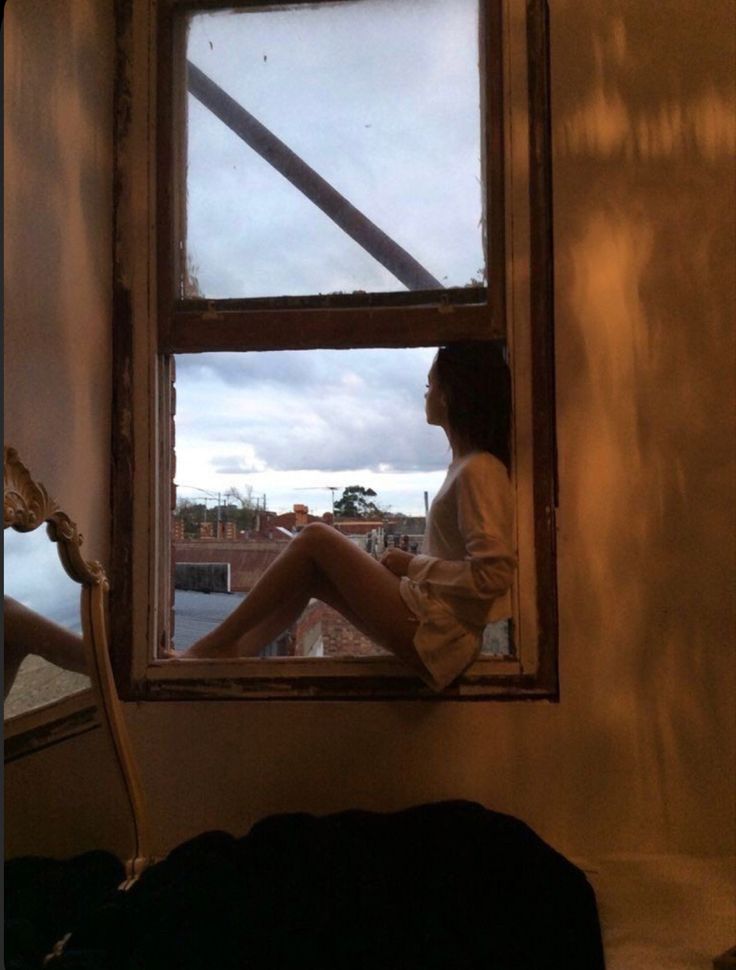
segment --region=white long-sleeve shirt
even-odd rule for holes
[[[505,466],[488,452],[474,452],[453,462],[429,510],[422,552],[411,560],[400,587],[403,598],[420,622],[414,642],[427,670],[426,682],[440,690],[457,677],[476,657],[480,650],[483,626],[511,615],[511,589],[516,563],[513,538],[513,495]]]

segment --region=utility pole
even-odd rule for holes
[[[192,489],[201,492],[205,495],[217,500],[216,521],[217,530],[216,533],[216,538],[219,538],[221,515],[221,492],[215,493],[197,486],[176,483],[177,488]],[[205,498],[204,507],[203,522],[207,523],[207,507]]]

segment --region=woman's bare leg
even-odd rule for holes
[[[311,597],[300,590],[296,590],[291,597],[286,597],[279,609],[245,633],[238,639],[232,643],[229,649],[218,655],[223,656],[230,656],[253,657],[257,655],[295,622],[307,606]]]
[[[311,594],[305,594],[301,591],[296,591],[290,599],[285,600],[279,611],[257,625],[232,644],[230,649],[219,656],[229,656],[252,657],[257,655],[286,629],[296,622],[312,599],[320,600],[341,614],[355,627],[371,639],[375,639],[374,633],[368,629],[362,618],[356,615],[343,598],[331,585],[329,581],[321,576],[321,580]]]
[[[184,657],[253,655],[280,632],[289,626],[313,597],[321,599],[334,607],[378,643],[417,668],[419,661],[412,641],[417,625],[399,592],[399,578],[330,526],[313,524],[304,529],[272,564],[239,607],[215,629],[185,652]]]
[[[88,673],[83,641],[80,636],[35,612],[9,596],[4,596],[4,642],[5,658],[4,671],[6,696],[12,686],[20,664],[27,654],[33,653],[62,668],[80,673]]]
[[[21,664],[28,654],[27,645],[24,645],[17,641],[9,639],[6,633],[4,640],[4,651],[3,655],[4,665],[4,697],[7,697],[14,683]]]

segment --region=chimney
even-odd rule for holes
[[[293,509],[295,516],[295,528],[299,529],[302,528],[308,524],[308,506],[301,504],[294,504]]]

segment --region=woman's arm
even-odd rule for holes
[[[458,530],[462,538],[465,554],[463,559],[446,559],[422,554],[412,557],[406,567],[409,578],[434,585],[448,595],[476,599],[495,599],[509,588],[513,582],[516,560],[513,550],[513,504],[511,488],[506,472],[502,465],[490,456],[477,455],[462,468],[454,485]]]
[[[391,571],[395,575],[399,577],[407,575],[411,561],[415,558],[415,555],[397,548],[390,548],[385,550],[380,559],[379,562]]]

